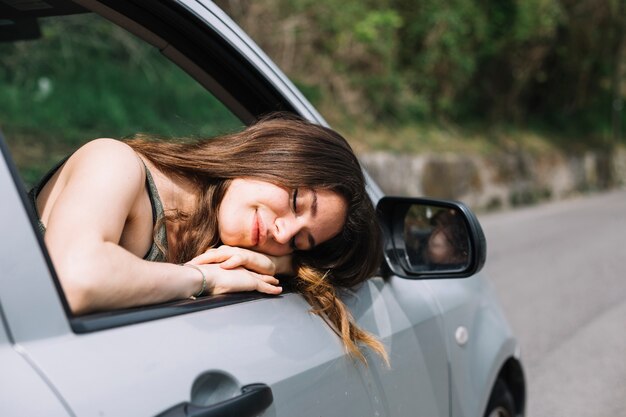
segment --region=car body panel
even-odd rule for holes
[[[70,416],[69,412],[56,394],[43,377],[27,360],[20,345],[14,344],[7,333],[2,309],[0,304],[0,368],[3,372],[0,372],[0,410],[3,416],[14,416],[25,415],[34,417],[43,416]]]
[[[2,273],[0,281],[0,303],[14,339],[18,344],[29,340],[52,337],[70,332],[66,315],[56,289],[43,248],[43,240],[38,237],[28,212],[29,207],[20,183],[16,184],[17,172],[8,156],[8,149],[0,136],[0,147],[5,157],[0,159],[0,189],[2,193],[0,208],[0,218],[12,220],[5,221],[2,227],[2,235],[5,242],[9,242],[5,249],[0,250],[0,262]],[[25,306],[30,307],[27,312],[23,310]]]
[[[346,415],[347,409],[362,415],[373,415],[371,400],[378,395],[368,382],[368,368],[356,366],[345,355],[342,347],[334,334],[322,320],[308,313],[308,306],[298,295],[290,294],[283,297],[250,302],[82,335],[69,334],[23,344],[24,350],[61,393],[76,415],[84,416],[99,415],[124,416],[154,415],[180,402],[192,400],[192,388],[203,375],[211,375],[218,387],[228,397],[245,385],[262,382],[273,389],[275,410],[265,415],[287,416],[296,414],[304,416],[325,415]],[[224,399],[204,391],[201,396],[209,397],[211,403]],[[328,401],[319,402],[321,393],[326,393]]]
[[[411,281],[392,276],[385,280],[374,278],[369,281],[371,288],[367,291],[360,290],[355,297],[345,296],[344,301],[358,319],[359,325],[373,333],[381,336],[388,350],[391,364],[389,369],[380,365],[380,361],[374,360],[372,364],[377,374],[377,381],[387,410],[390,416],[449,416],[449,380],[446,347],[436,301],[429,292],[424,281]],[[371,305],[370,309],[383,308],[387,309],[387,314],[359,314],[366,305]],[[413,353],[407,355],[407,350]]]
[[[460,280],[428,280],[427,284],[437,301],[441,311],[451,370],[452,415],[460,417],[478,416],[483,414],[494,382],[503,364],[510,358],[520,359],[516,341],[500,307],[492,287],[481,273],[468,278]],[[464,327],[467,331],[468,342],[463,345],[457,341],[456,332],[459,327]]]
[[[45,381],[41,374],[37,373],[24,357],[16,351],[15,347],[8,344],[0,344],[0,368],[2,372],[0,376],[0,386],[2,402],[0,408],[3,416],[30,416],[34,417],[61,416],[70,416],[71,414]]]

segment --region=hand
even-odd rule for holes
[[[279,280],[271,276],[254,272],[242,267],[238,267],[226,270],[215,264],[201,264],[197,266],[204,271],[207,278],[207,292],[211,294],[219,294],[236,292],[253,291],[276,295],[282,293],[282,287],[278,286]]]
[[[219,264],[221,268],[229,270],[241,267],[251,271],[266,275],[284,274],[288,274],[292,273],[291,260],[291,256],[287,255],[278,257],[268,255],[242,248],[225,245],[216,248],[209,249],[188,262],[195,265],[210,264]]]

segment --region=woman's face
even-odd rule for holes
[[[344,226],[347,210],[347,204],[343,197],[331,191],[302,188],[289,190],[264,181],[249,179],[234,179],[227,190],[218,209],[218,220],[220,239],[226,245],[242,247],[275,256],[285,255],[297,250],[308,250],[338,234]]]
[[[435,229],[429,238],[427,252],[428,250],[428,258],[431,262],[439,264],[444,264],[452,262],[452,255],[455,249],[444,232],[441,230]]]

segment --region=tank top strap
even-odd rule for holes
[[[63,165],[70,158],[72,154],[65,157],[55,164],[28,192],[28,196],[34,210],[37,215],[37,224],[39,232],[44,235],[46,230],[45,226],[39,217],[37,207],[37,198],[39,194],[43,188],[51,178]]]
[[[154,231],[153,242],[148,252],[143,259],[150,261],[162,262],[166,260],[166,254],[168,249],[168,245],[165,220],[165,215],[163,205],[158,193],[154,180],[150,171],[142,159],[140,158],[145,169],[146,175],[146,187],[151,204],[153,220],[153,226],[160,222],[158,229]]]

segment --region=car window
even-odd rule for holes
[[[99,137],[124,138],[140,133],[168,140],[187,140],[200,137],[208,137],[240,129],[245,124],[213,95],[153,46],[96,14],[78,14],[69,16],[55,16],[38,19],[41,36],[36,39],[0,42],[0,127],[26,192],[36,184],[45,173],[86,142]],[[259,293],[209,297],[195,301],[187,300],[133,309],[106,312],[71,318],[72,329],[79,333],[120,326],[260,298]]]
[[[26,188],[30,188],[52,166],[86,141],[100,137],[122,138],[139,132],[167,138],[210,136],[242,127],[242,122],[202,86],[162,55],[159,50],[121,28],[94,14],[80,14],[71,16],[39,18],[41,35],[39,39],[0,43],[0,124]]]

